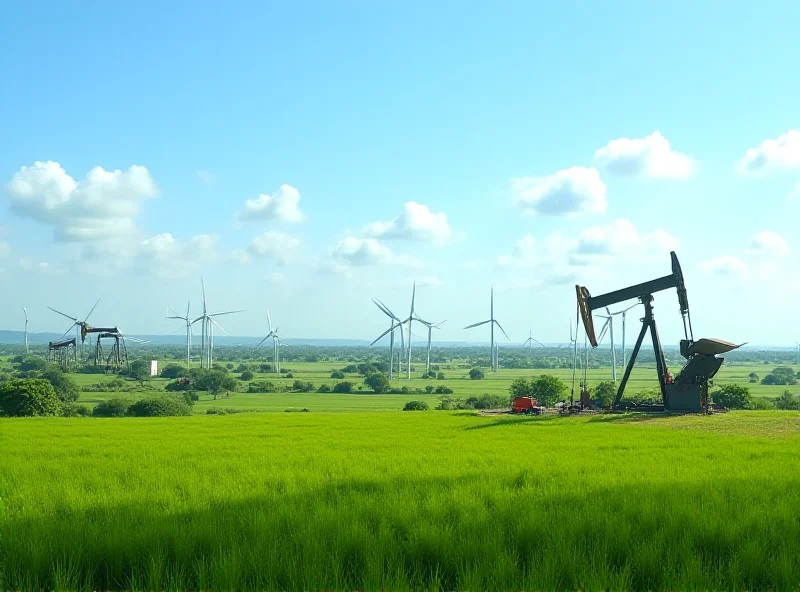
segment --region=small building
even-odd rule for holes
[[[151,360],[150,369],[150,376],[158,376],[158,361],[156,360]]]

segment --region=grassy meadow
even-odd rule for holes
[[[237,392],[228,397],[214,399],[205,393],[199,393],[200,399],[194,407],[196,413],[205,413],[210,407],[256,411],[284,411],[288,409],[308,409],[312,411],[400,410],[408,400],[425,400],[433,409],[441,399],[440,395],[415,394],[403,395],[374,395],[367,387],[350,394],[277,392],[253,394],[245,392]],[[397,372],[392,386],[424,389],[428,385],[435,386],[444,385],[453,389],[455,398],[486,394],[506,394],[511,381],[516,378],[550,374],[560,377],[570,387],[572,383],[572,371],[567,369],[500,369],[496,374],[485,368],[485,379],[472,381],[468,376],[471,366],[457,361],[440,366],[446,380],[422,379],[424,364],[413,364],[412,380],[397,379]],[[343,380],[353,382],[355,388],[362,385],[364,378],[354,373],[339,380],[330,378],[330,373],[345,366],[347,362],[284,362],[284,368],[291,371],[292,378],[272,373],[255,373],[254,381],[269,380],[282,389],[289,389],[295,380],[313,383],[316,388],[323,384],[331,386]],[[764,377],[773,367],[759,364],[731,365],[726,362],[715,379],[715,384],[734,383],[746,385],[754,396],[777,398],[787,386],[751,384],[748,377],[752,371]],[[92,407],[99,402],[115,396],[126,396],[132,400],[145,395],[162,392],[169,380],[154,377],[148,383],[148,391],[132,393],[82,392],[78,402]],[[629,393],[658,386],[654,366],[637,365],[626,388]],[[114,378],[110,375],[72,374],[72,378],[81,386],[109,382]],[[589,385],[594,385],[601,381],[610,379],[611,367],[588,370]],[[582,375],[576,378],[576,399],[580,381]],[[241,389],[246,391],[248,382],[240,381]],[[620,367],[617,379],[622,377],[623,371]],[[163,367],[167,362],[161,361],[159,367]]]
[[[734,412],[711,416],[606,415],[589,417],[493,417],[447,412],[324,413],[318,412],[175,418],[71,419],[19,419],[0,422],[0,589],[38,590],[373,589],[797,589],[800,585],[800,416],[792,412]]]

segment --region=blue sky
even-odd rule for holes
[[[686,275],[695,328],[700,335],[775,346],[796,342],[786,318],[798,287],[793,226],[800,211],[800,111],[797,107],[800,5],[793,3],[563,3],[262,3],[84,3],[5,4],[0,26],[0,179],[0,275],[4,294],[0,328],[20,328],[23,304],[31,310],[31,330],[61,330],[63,324],[46,306],[81,314],[103,297],[92,321],[117,324],[129,333],[165,333],[164,305],[199,307],[200,274],[206,278],[210,308],[246,308],[223,323],[230,334],[257,335],[265,331],[268,306],[286,337],[371,338],[387,325],[369,298],[379,297],[398,313],[409,305],[411,283],[418,279],[418,311],[433,320],[448,319],[439,335],[444,340],[488,340],[481,328],[464,333],[460,327],[488,317],[489,286],[496,286],[496,314],[515,342],[532,332],[542,341],[565,342],[578,282],[597,294],[668,273],[670,248],[676,247]],[[657,296],[656,310],[665,341],[677,341],[682,330],[674,294]]]

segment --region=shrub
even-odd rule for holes
[[[437,386],[434,392],[437,394],[450,394],[454,393],[452,389],[444,385],[441,385]]]
[[[331,373],[330,378],[334,379],[341,380],[345,378],[345,373],[339,370],[336,370]]]
[[[309,382],[303,382],[299,380],[295,380],[292,386],[292,390],[305,393],[311,392],[315,391],[313,383]]]
[[[437,377],[436,375],[437,380],[445,380],[445,374],[442,372],[438,372]]]
[[[267,381],[257,381],[248,383],[248,393],[266,393],[275,392],[275,386],[273,382]]]
[[[432,385],[427,385],[425,388],[425,392],[429,394],[433,392],[434,388]]]
[[[546,407],[552,406],[563,397],[567,390],[567,386],[558,378],[551,375],[542,375],[533,379],[519,378],[515,379],[511,384],[509,388],[509,394],[513,397],[534,397],[540,405]]]
[[[62,410],[62,415],[65,417],[85,417],[90,415],[91,413],[89,409],[86,405],[80,405],[73,403],[68,403],[63,405]]]
[[[749,407],[750,403],[750,393],[748,388],[735,384],[726,384],[710,394],[714,404],[730,409],[745,409]]]
[[[330,393],[331,391],[331,387],[327,384],[322,384],[318,387],[317,392],[320,393]]]
[[[611,381],[603,381],[596,385],[592,398],[592,402],[595,407],[605,409],[610,409],[616,396],[617,388],[615,384]]]
[[[403,411],[424,411],[429,409],[427,402],[423,401],[409,401],[404,405]]]
[[[342,369],[341,372],[346,373],[356,373],[358,372],[358,368],[355,364],[350,364]]]
[[[285,372],[285,377],[288,378],[294,378],[292,373],[290,372],[286,373]],[[283,369],[282,371],[281,369],[281,373],[284,373]]]
[[[186,416],[191,415],[191,408],[182,397],[167,395],[164,396],[144,398],[131,405],[128,410],[129,415],[140,417]]]
[[[332,392],[335,393],[351,393],[353,390],[353,383],[345,381],[346,382],[340,382],[334,385]]]
[[[108,400],[99,403],[93,408],[92,415],[95,417],[123,417],[127,415],[130,404],[129,400],[119,397],[114,397]]]
[[[458,398],[443,397],[440,402],[436,409],[439,410],[451,410],[464,409],[465,407],[463,400]]]
[[[760,379],[758,374],[752,371],[749,375],[749,379],[750,383],[755,383],[759,382]]]
[[[30,378],[28,379],[12,379],[0,384],[0,414],[8,416],[20,417],[41,416],[50,416],[59,415],[62,409],[62,403],[49,381],[42,379]]]
[[[371,389],[374,393],[379,394],[388,392],[391,388],[391,384],[386,375],[382,373],[376,372],[369,375],[364,379],[364,384]]]
[[[483,379],[484,378],[484,374],[481,370],[477,368],[474,368],[470,370],[469,375],[470,379],[475,380]]]
[[[788,390],[784,390],[781,396],[775,400],[775,408],[782,410],[794,410],[798,409],[798,403],[797,399],[793,393]]]
[[[41,372],[47,369],[47,361],[43,358],[38,357],[34,356],[26,356],[19,366],[19,370],[25,372]]]
[[[765,398],[755,397],[750,400],[747,409],[752,410],[773,410],[776,408],[772,401]]]
[[[50,366],[41,374],[41,378],[47,380],[52,386],[55,391],[58,398],[64,403],[70,403],[76,401],[79,396],[79,390],[77,385],[74,380],[55,366]]]
[[[474,396],[467,398],[464,402],[464,408],[471,409],[492,409],[505,408],[509,406],[508,397],[496,395],[484,394],[480,397]]]
[[[188,370],[182,366],[174,363],[167,364],[161,371],[160,374],[161,377],[171,379],[176,379],[181,377],[188,376]]]
[[[243,371],[240,375],[240,380],[244,381],[248,381],[253,380],[254,376],[253,372],[246,370],[247,371]]]
[[[165,390],[169,392],[186,391],[190,390],[193,387],[189,379],[185,377],[180,377],[173,381],[172,381],[165,386]]]
[[[775,367],[773,371],[762,379],[762,384],[769,385],[797,385],[797,380],[796,375],[792,369],[788,367]]]

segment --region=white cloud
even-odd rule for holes
[[[440,286],[444,285],[444,282],[436,276],[424,276],[422,277],[416,278],[415,282],[418,287],[433,287]]]
[[[603,213],[607,208],[606,188],[596,168],[573,167],[542,178],[525,177],[512,179],[512,187],[515,194],[514,201],[524,214],[532,215],[537,214],[555,216],[582,213]]]
[[[202,264],[217,259],[217,236],[206,234],[193,235],[188,241],[177,240],[171,233],[160,233],[144,240],[137,246],[130,261],[134,271],[141,274],[167,278],[182,278],[199,269]]]
[[[500,255],[497,259],[497,265],[503,267],[515,266],[516,267],[530,267],[540,263],[542,259],[541,255],[537,256],[536,242],[533,236],[528,234],[514,244],[511,254]]]
[[[217,180],[216,176],[209,172],[205,170],[198,170],[196,173],[198,178],[203,184],[207,185],[211,185],[215,184]]]
[[[791,255],[791,250],[786,240],[775,232],[769,231],[761,231],[752,236],[750,245],[748,251],[752,254],[781,257]]]
[[[63,267],[55,266],[45,261],[36,260],[30,257],[22,257],[18,263],[20,269],[24,271],[44,275],[62,275],[66,273],[66,271]]]
[[[119,170],[107,171],[100,167],[93,168],[83,181],[78,182],[68,175],[57,161],[37,162],[30,166],[23,166],[5,186],[13,211],[39,222],[52,225],[56,240],[79,242],[133,235],[136,231],[136,221],[143,201],[156,195],[157,189],[146,167],[133,165],[125,173]]]
[[[8,257],[11,253],[12,251],[10,244],[6,242],[2,241],[0,241],[0,258]]]
[[[485,260],[480,258],[475,259],[467,260],[459,266],[464,269],[478,269],[484,267],[486,264]]]
[[[720,256],[700,263],[700,268],[706,273],[720,276],[742,278],[746,276],[748,272],[748,265],[737,257],[731,256]]]
[[[738,164],[738,171],[743,174],[755,174],[775,169],[787,169],[800,168],[800,130],[793,129],[781,135],[776,139],[766,139],[758,147],[748,149]]]
[[[334,260],[357,266],[376,265],[390,265],[418,267],[422,264],[415,258],[405,255],[398,255],[374,238],[359,238],[348,236],[340,241],[331,251],[331,255]]]
[[[254,257],[261,258],[270,258],[280,265],[286,264],[294,260],[303,242],[299,238],[279,232],[272,231],[268,231],[254,237],[247,249],[248,254]]]
[[[364,230],[365,235],[372,238],[397,239],[407,239],[443,243],[452,236],[452,230],[447,220],[447,216],[444,212],[432,213],[428,206],[413,201],[405,202],[403,213],[392,221],[384,222],[374,222],[368,225]]]
[[[590,227],[580,233],[571,256],[571,262],[576,265],[596,264],[598,259],[614,256],[624,256],[630,258],[640,258],[665,254],[678,248],[678,239],[660,228],[648,234],[642,235],[631,221],[624,219],[617,219],[608,224]]]
[[[265,278],[266,282],[272,284],[281,284],[286,282],[287,278],[285,274],[278,272],[274,272],[266,275]]]
[[[299,209],[300,193],[295,187],[283,183],[273,195],[261,194],[257,198],[246,201],[244,207],[238,214],[238,219],[243,222],[251,222],[267,220],[274,220],[292,223],[302,222],[305,218],[303,212]]]
[[[787,196],[788,200],[794,202],[800,202],[800,181],[798,181],[794,187]]]
[[[595,151],[595,159],[599,160],[610,173],[625,176],[638,176],[658,178],[681,179],[688,178],[694,171],[694,164],[691,158],[683,154],[673,151],[668,140],[658,131],[654,132],[642,139],[619,138],[611,141],[605,146]]]

